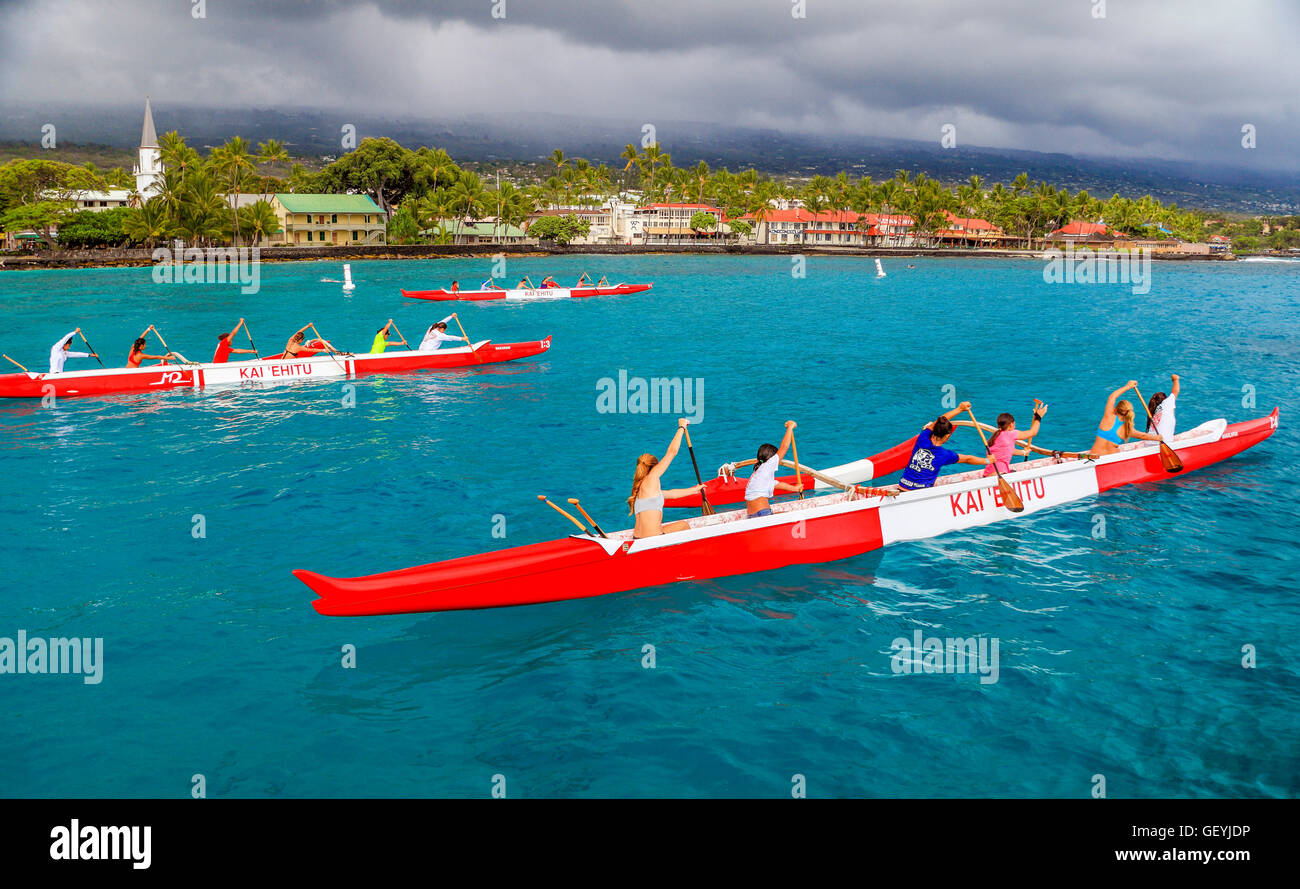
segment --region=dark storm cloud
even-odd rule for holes
[[[1291,46],[1300,29],[1300,5],[1288,0],[1240,0],[1233,4],[1151,0],[1105,0],[1105,17],[1093,17],[1098,1],[918,0],[908,3],[868,3],[861,0],[804,0],[805,18],[794,18],[794,0],[505,0],[505,19],[492,18],[497,0],[342,2],[338,0],[206,0],[204,19],[192,18],[193,0],[38,0],[0,3],[0,97],[120,103],[150,91],[158,102],[352,109],[414,117],[447,118],[469,113],[541,111],[643,121],[690,120],[937,141],[942,125],[952,123],[964,145],[1214,159],[1238,164],[1298,167],[1300,60]],[[1258,128],[1259,149],[1241,149],[1241,126],[1248,123]]]

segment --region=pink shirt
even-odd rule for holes
[[[1027,431],[1017,430],[1008,430],[1000,432],[990,446],[991,454],[995,460],[995,465],[988,465],[982,474],[986,476],[994,474],[996,464],[996,469],[1004,473],[1009,472],[1009,462],[1016,445],[1017,441],[1028,437]]]

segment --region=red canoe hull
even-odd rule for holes
[[[641,292],[651,289],[652,284],[620,284],[615,286],[576,288],[549,288],[557,293],[564,291],[563,296],[548,296],[547,289],[520,290],[514,289],[468,291],[453,292],[441,289],[433,290],[401,290],[403,297],[435,301],[480,301],[514,299],[577,298],[584,298],[600,296],[621,295]],[[512,294],[528,294],[528,296],[512,296]]]
[[[210,386],[276,383],[307,379],[351,378],[375,374],[389,374],[444,370],[517,360],[544,353],[550,348],[551,337],[540,341],[496,344],[486,341],[476,344],[473,351],[463,348],[422,352],[394,351],[379,355],[332,356],[325,354],[302,359],[250,361],[190,366],[163,366],[70,372],[55,375],[19,373],[0,375],[0,397],[41,398],[51,395],[61,398],[111,395],[185,388],[198,389]]]
[[[323,615],[356,616],[502,607],[588,597],[678,582],[716,578],[856,556],[895,541],[915,539],[1012,518],[997,494],[996,478],[982,478],[977,470],[950,481],[959,482],[891,499],[836,495],[778,507],[779,514],[754,521],[729,512],[702,519],[691,531],[635,542],[623,539],[604,541],[581,535],[363,577],[340,579],[301,569],[292,572],[320,597],[312,605]],[[1278,410],[1269,416],[1227,426],[1222,435],[1211,441],[1209,434],[1175,448],[1186,469],[1175,475],[1165,471],[1155,448],[1130,451],[1098,462],[1042,460],[1027,465],[1023,477],[1008,476],[1026,501],[1030,513],[1126,484],[1170,480],[1233,456],[1269,437],[1278,425]]]

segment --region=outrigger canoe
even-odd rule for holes
[[[368,576],[340,579],[305,570],[292,572],[320,597],[312,603],[322,615],[374,615],[512,606],[595,596],[671,583],[722,577],[852,557],[896,542],[920,539],[1017,518],[1129,484],[1170,480],[1231,457],[1269,437],[1278,426],[1277,408],[1269,416],[1230,425],[1220,418],[1179,434],[1171,442],[1185,469],[1173,476],[1162,465],[1158,444],[1136,441],[1094,461],[1050,457],[1015,465],[1015,471],[1004,476],[1024,501],[1024,513],[1014,514],[1004,506],[995,476],[983,477],[980,470],[943,477],[934,487],[889,497],[853,490],[774,504],[772,516],[749,519],[738,509],[690,519],[689,530],[636,540],[629,529],[604,537],[585,534]]]
[[[495,344],[488,340],[456,348],[420,351],[393,351],[383,354],[317,354],[306,358],[274,359],[218,363],[156,365],[137,368],[115,368],[65,372],[56,374],[24,372],[0,375],[0,397],[39,398],[49,395],[60,397],[96,396],[184,388],[197,389],[214,386],[265,385],[312,379],[351,378],[367,375],[439,370],[518,360],[546,352],[552,343],[549,336],[541,341]]]
[[[403,297],[437,301],[530,300],[545,300],[567,298],[580,298],[637,293],[651,289],[653,283],[641,284],[620,284],[601,287],[517,289],[502,289],[452,292],[444,289],[430,290],[402,290]]]

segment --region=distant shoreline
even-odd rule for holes
[[[347,261],[471,258],[585,255],[611,256],[630,255],[848,256],[902,259],[911,258],[1005,258],[1042,259],[1046,249],[1005,249],[839,247],[800,245],[605,245],[539,246],[490,245],[391,245],[368,247],[263,247],[260,252],[261,262]],[[126,249],[45,251],[37,254],[0,256],[0,270],[142,267],[154,266],[152,251],[143,247]],[[1170,253],[1151,253],[1152,260],[1181,260],[1229,263],[1240,258],[1235,256]]]

